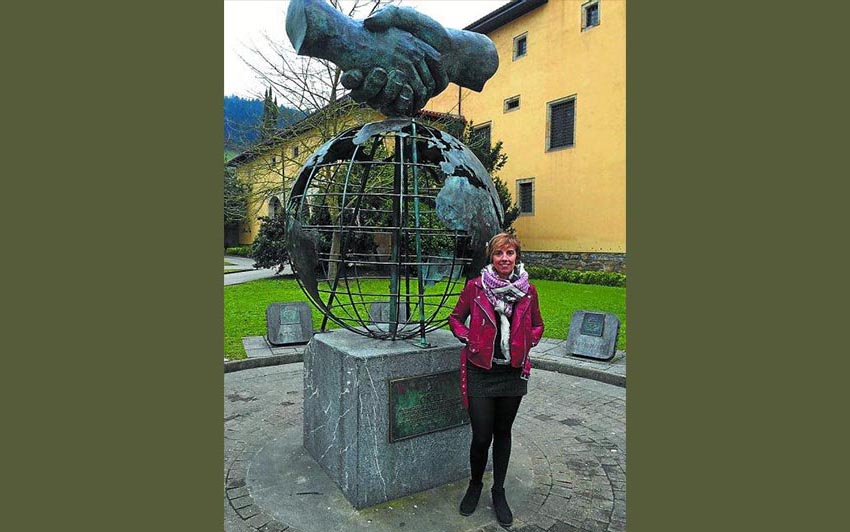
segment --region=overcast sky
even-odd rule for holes
[[[261,47],[265,40],[264,33],[291,48],[285,32],[285,15],[288,3],[284,0],[224,0],[224,95],[235,95],[248,98],[261,97],[265,88],[240,58],[240,54],[247,57],[251,55],[248,51],[252,46]],[[509,2],[509,0],[403,0],[400,5],[412,7],[435,19],[445,26],[460,29],[490,12]]]

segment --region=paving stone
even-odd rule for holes
[[[238,488],[228,489],[227,491],[227,495],[229,499],[235,499],[249,495],[247,487],[243,486]]]
[[[271,521],[271,517],[264,513],[261,512],[247,519],[247,523],[251,526],[259,529]]]
[[[243,348],[247,349],[268,348],[268,344],[263,336],[250,336],[242,338]]]
[[[249,495],[229,500],[232,506],[236,510],[247,507],[254,504],[253,498]]]
[[[617,532],[626,530],[626,523],[625,519],[612,519],[608,527],[609,532],[617,531]]]
[[[548,532],[581,532],[582,529],[562,521],[557,521],[553,526],[548,529]]]
[[[242,487],[246,485],[246,480],[242,477],[237,478],[228,478],[226,482],[226,488],[235,488]]]
[[[531,523],[545,530],[549,530],[557,521],[550,517],[543,514],[538,513],[531,519]]]
[[[252,505],[237,509],[237,513],[244,519],[248,519],[256,515],[260,512],[259,508],[257,506],[252,504]]]
[[[259,532],[282,532],[288,528],[286,526],[274,520],[273,520],[263,526],[259,530]]]
[[[533,524],[529,524],[516,528],[516,521],[513,526],[510,530],[517,532],[545,532],[546,529],[540,527]]]
[[[606,523],[610,520],[611,515],[611,511],[600,508],[593,508],[590,512],[590,517],[597,520],[602,521]]]
[[[246,354],[248,358],[252,358],[267,357],[272,355],[272,351],[269,348],[265,347],[263,348],[245,349]]]
[[[608,526],[608,522],[599,521],[594,519],[587,519],[582,522],[582,528],[590,532],[606,532]]]

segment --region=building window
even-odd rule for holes
[[[527,179],[517,180],[517,195],[520,215],[534,215],[534,179]]]
[[[515,96],[504,100],[504,112],[507,112],[519,109],[520,105],[520,96]]]
[[[293,155],[294,157],[298,157],[299,155],[299,146],[294,146],[293,149]]]
[[[572,96],[551,102],[547,105],[548,111],[547,151],[560,148],[570,147],[574,146],[575,140],[575,116],[576,96]]]
[[[527,32],[514,38],[513,43],[513,61],[523,57],[527,54]]]
[[[473,146],[485,146],[489,151],[491,144],[491,126],[489,123],[481,126],[474,127],[471,133],[470,140],[470,144]]]
[[[599,0],[594,0],[587,3],[582,6],[582,30],[591,28],[600,24],[600,11]]]
[[[271,165],[273,168],[277,166],[277,161],[276,157],[273,156],[271,161]]]

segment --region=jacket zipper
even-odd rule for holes
[[[522,361],[521,366],[520,366],[523,372],[524,371],[527,359],[530,357],[530,350],[532,346],[531,345],[530,338],[528,338],[529,342],[528,348],[526,349],[525,350],[525,354]],[[527,312],[529,311],[530,305],[524,309],[523,315]],[[528,334],[532,334],[530,330]],[[531,298],[530,294],[528,297]]]
[[[495,352],[495,340],[496,336],[494,334],[491,351],[490,369],[492,369]],[[484,314],[489,321],[489,316],[483,306],[480,302],[479,298],[476,298],[476,303],[481,309]],[[500,327],[494,323],[490,320],[496,328]],[[484,323],[482,319],[482,326]],[[510,353],[507,354],[510,356]],[[510,358],[507,359],[510,361]]]

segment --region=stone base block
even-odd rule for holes
[[[469,475],[468,456],[471,434],[466,414],[461,415],[465,424],[390,442],[390,415],[399,417],[399,408],[390,406],[390,381],[448,372],[458,374],[460,344],[448,331],[438,330],[427,335],[431,348],[420,348],[407,341],[384,341],[372,339],[347,331],[336,330],[315,335],[308,345],[304,355],[304,448],[328,473],[354,507],[359,509],[459,480]],[[437,402],[443,408],[454,401],[450,397]],[[456,407],[462,409],[458,387]]]

